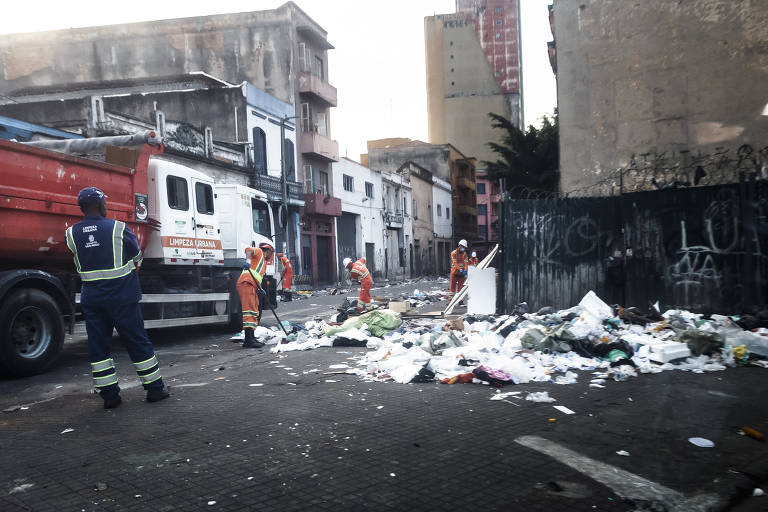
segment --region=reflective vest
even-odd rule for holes
[[[130,274],[142,260],[142,255],[140,249],[136,256],[124,263],[123,252],[123,240],[126,227],[125,223],[120,221],[107,221],[113,223],[111,236],[107,239],[104,233],[98,233],[98,224],[80,223],[66,229],[66,240],[68,247],[73,254],[77,271],[83,282],[122,278]],[[97,252],[96,257],[88,257],[81,263],[82,252],[79,246],[87,250],[93,250]],[[101,248],[105,241],[109,244],[108,251],[111,257],[105,258],[105,251]],[[75,227],[79,232],[75,233]]]
[[[357,280],[361,280],[366,277],[370,275],[370,273],[365,265],[366,259],[362,258],[354,263],[350,272],[352,279]]]
[[[244,274],[249,274],[254,279],[259,286],[261,283],[265,274],[267,265],[263,252],[260,248],[246,248],[246,255],[250,252],[254,253],[251,259],[250,269],[244,270],[241,275]]]
[[[292,268],[289,260],[286,256],[282,256],[281,261],[282,264],[284,268],[284,271],[292,272]]]
[[[456,250],[452,251],[450,256],[451,260],[451,274],[457,275],[461,271],[467,271],[469,258],[466,252],[461,253],[459,249],[454,249]]]

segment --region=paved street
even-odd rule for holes
[[[655,510],[703,510],[729,503],[734,483],[746,481],[734,471],[758,472],[765,481],[766,445],[736,433],[743,425],[768,432],[768,402],[764,397],[766,369],[742,368],[704,374],[677,371],[639,377],[626,382],[608,382],[605,389],[590,388],[583,373],[576,385],[534,384],[506,387],[503,391],[546,391],[576,414],[564,414],[549,404],[521,400],[489,401],[494,389],[482,385],[400,384],[361,381],[357,376],[333,373],[330,365],[354,362],[366,349],[332,348],[272,355],[267,349],[244,350],[220,329],[199,328],[152,332],[171,400],[148,405],[117,338],[114,343],[125,404],[116,410],[104,411],[99,397],[91,393],[84,340],[70,340],[58,365],[46,375],[1,382],[0,413],[0,510],[67,511],[128,510],[452,510],[458,507],[485,510],[639,510],[654,503]],[[296,320],[327,313],[344,298],[337,294],[280,305],[283,318]],[[418,283],[375,290],[374,295],[399,294],[425,284]],[[714,448],[699,448],[686,440],[699,436],[715,442]],[[761,510],[765,497],[746,502],[740,510]],[[740,493],[752,492],[752,481]]]

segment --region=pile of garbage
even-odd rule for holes
[[[577,306],[564,310],[545,308],[531,314],[524,302],[509,315],[495,316],[467,315],[453,319],[410,319],[404,322],[398,313],[388,310],[378,310],[354,317],[335,327],[321,321],[290,325],[289,335],[262,327],[258,328],[255,337],[274,345],[272,352],[313,349],[325,346],[366,347],[373,350],[358,361],[359,367],[346,371],[368,380],[396,381],[400,383],[438,381],[448,384],[473,382],[497,386],[535,382],[552,382],[563,385],[576,383],[580,377],[575,370],[590,371],[590,387],[602,388],[607,380],[624,381],[640,374],[676,370],[698,373],[723,370],[733,366],[751,364],[768,368],[768,329],[759,326],[747,331],[739,325],[741,318],[718,315],[705,316],[682,310],[669,310],[661,315],[656,304],[645,313],[633,308],[611,307],[590,291]]]

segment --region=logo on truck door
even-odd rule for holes
[[[147,220],[148,214],[148,197],[146,194],[136,193],[134,194],[135,200],[135,220],[143,222]]]

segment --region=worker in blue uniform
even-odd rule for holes
[[[81,307],[86,324],[89,354],[94,384],[104,401],[104,408],[113,409],[122,403],[114,361],[110,355],[110,341],[114,327],[123,341],[141,382],[147,393],[146,398],[148,402],[157,402],[170,396],[164,386],[152,344],[147,335],[140,307],[141,293],[137,270],[142,261],[142,254],[135,236],[124,222],[104,218],[107,214],[105,193],[94,187],[86,187],[78,193],[78,203],[85,217],[82,221],[67,229],[66,242],[74,257],[75,266],[82,282]]]

